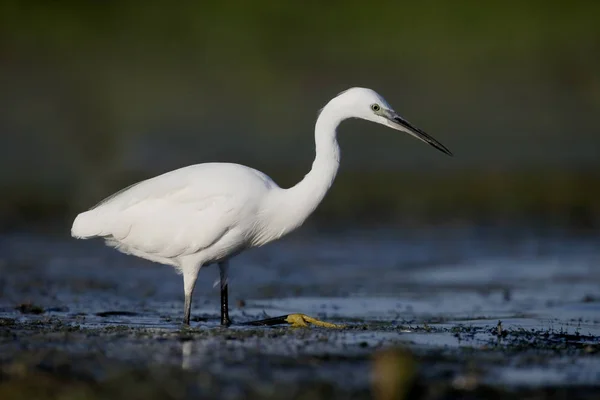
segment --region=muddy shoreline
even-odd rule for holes
[[[0,320],[1,375],[0,394],[3,399],[35,394],[40,398],[79,396],[91,399],[130,397],[131,393],[137,393],[133,398],[173,398],[216,397],[239,398],[371,398],[378,385],[373,375],[375,369],[389,371],[406,384],[412,398],[457,398],[466,396],[476,398],[565,398],[597,398],[598,384],[584,377],[580,382],[555,384],[540,381],[532,385],[535,374],[531,374],[529,384],[500,382],[492,377],[494,369],[533,371],[555,364],[568,374],[578,374],[575,360],[583,361],[595,369],[600,365],[600,337],[559,332],[461,325],[447,327],[431,324],[413,326],[382,322],[362,324],[354,323],[341,330],[277,327],[245,328],[239,327],[145,328],[122,324],[87,327],[57,316],[30,319],[26,322],[5,318]],[[410,338],[445,336],[457,338],[458,347],[423,345]]]
[[[440,399],[460,398],[593,399],[600,393],[600,259],[596,237],[538,236],[503,237],[482,235],[480,231],[429,232],[410,235],[388,231],[296,238],[241,256],[232,267],[231,312],[235,325],[227,329],[218,326],[218,292],[212,286],[218,271],[208,268],[201,276],[194,299],[192,327],[181,327],[182,298],[180,277],[167,267],[143,262],[116,253],[98,243],[30,235],[0,236],[0,399],[38,398],[43,399],[190,399],[194,398],[339,399],[385,398],[390,393],[407,398]],[[348,326],[342,329],[241,326],[242,322],[297,312]]]

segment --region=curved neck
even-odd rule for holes
[[[315,135],[316,155],[310,171],[298,184],[284,191],[284,199],[282,212],[286,212],[294,221],[286,221],[295,227],[301,225],[308,216],[313,212],[323,199],[334,180],[338,170],[340,161],[340,151],[336,136],[336,128],[346,118],[331,101],[322,111],[317,120],[315,127]]]

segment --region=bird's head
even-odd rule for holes
[[[443,145],[425,132],[411,124],[397,113],[382,96],[370,89],[366,88],[354,87],[343,92],[333,99],[330,103],[338,113],[342,113],[345,118],[358,118],[378,123],[409,134],[441,151],[446,154],[452,156],[452,153]]]

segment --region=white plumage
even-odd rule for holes
[[[266,195],[278,186],[265,175],[257,171],[237,164],[207,163],[182,168],[139,183],[120,193],[77,217],[74,223],[72,233],[74,237],[85,238],[97,236],[105,237],[109,243],[124,252],[180,268],[184,259],[198,255],[203,250],[212,249],[201,254],[204,263],[217,261],[247,243],[256,241],[258,232],[264,239],[265,231],[257,229],[261,214],[268,212],[270,202],[261,200],[274,198]]]
[[[137,183],[110,197],[88,211],[77,215],[71,230],[72,236],[81,239],[103,237],[109,245],[123,252],[156,262],[173,266],[183,273],[186,304],[184,323],[189,323],[192,293],[200,267],[218,262],[221,270],[222,323],[228,325],[226,272],[228,259],[249,247],[261,246],[279,238],[300,226],[319,204],[332,184],[339,166],[339,149],[336,138],[336,129],[341,121],[353,117],[371,120],[411,134],[446,153],[451,154],[444,146],[400,117],[381,96],[369,89],[353,88],[338,95],[322,109],[315,127],[316,157],[311,170],[300,183],[289,189],[282,189],[263,173],[243,165],[228,163],[205,163],[186,167]]]

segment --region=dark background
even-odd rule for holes
[[[600,2],[446,2],[272,2],[268,1],[190,2],[141,5],[135,1],[40,2],[2,1],[0,11],[0,225],[5,228],[56,221],[68,225],[76,213],[85,210],[110,193],[135,181],[186,165],[217,160],[243,163],[262,170],[285,188],[300,180],[310,167],[314,153],[313,131],[317,110],[339,92],[352,86],[373,87],[406,118],[438,139],[456,154],[451,159],[406,135],[361,120],[343,124],[339,133],[343,156],[338,180],[311,222],[341,221],[354,224],[362,221],[512,223],[592,228],[600,222],[599,128],[600,94]]]
[[[408,398],[595,398],[600,377],[600,127],[600,1],[263,1],[0,1],[0,399],[183,399],[190,398],[297,399],[376,398],[379,382],[414,388]],[[69,236],[74,217],[108,195],[139,180],[194,163],[221,161],[243,163],[266,172],[282,187],[292,186],[308,172],[314,156],[314,126],[318,110],[338,93],[353,86],[370,87],[382,95],[407,120],[426,131],[454,152],[453,159],[402,133],[366,121],[347,121],[338,130],[343,159],[337,180],[314,216],[295,235],[235,257],[229,274],[231,329],[219,329],[218,267],[203,267],[194,293],[191,328],[183,328],[183,278],[170,268],[118,253],[98,240],[78,241]],[[330,322],[349,324],[345,330],[298,330],[285,327],[243,327],[242,322],[300,312]]]

